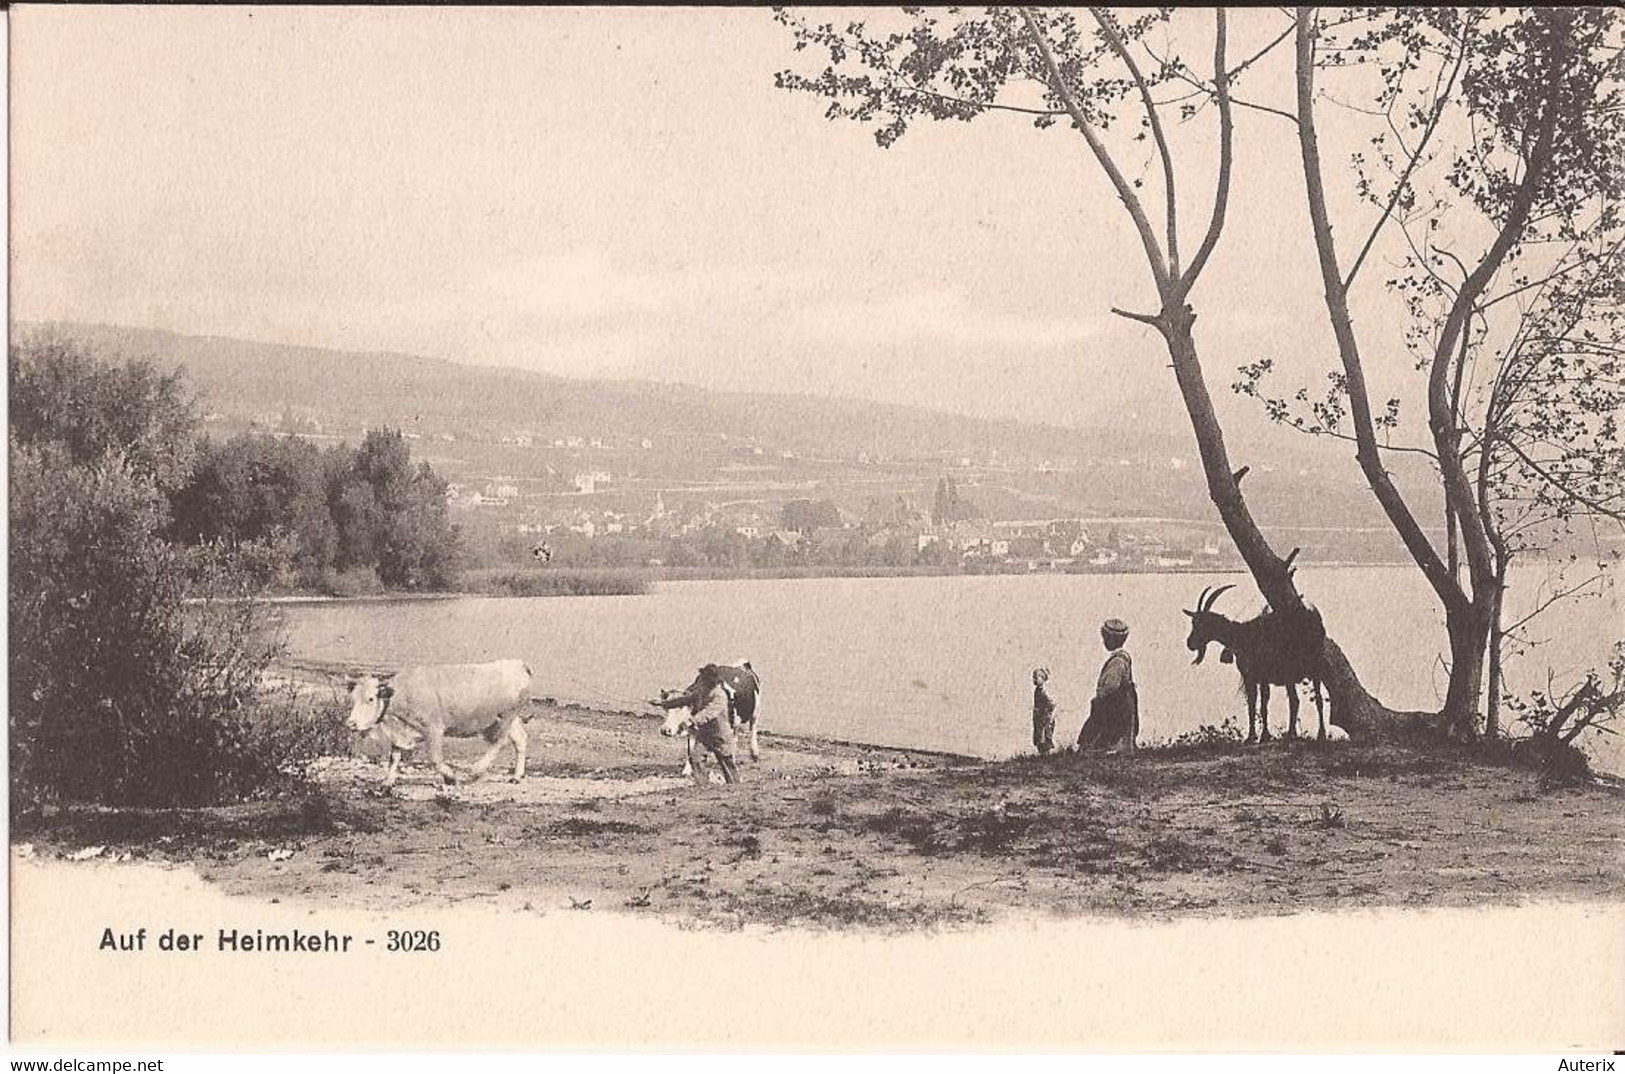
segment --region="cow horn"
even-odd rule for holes
[[[1207,605],[1200,610],[1211,610],[1217,599],[1230,589],[1234,588],[1234,582],[1217,588],[1211,594],[1208,598]]]

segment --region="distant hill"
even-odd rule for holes
[[[1128,415],[1118,428],[1077,429],[976,418],[924,409],[840,398],[715,391],[686,385],[645,381],[579,380],[514,369],[468,365],[402,354],[349,352],[101,325],[55,324],[48,326],[111,353],[149,357],[164,367],[184,366],[208,410],[238,417],[292,411],[314,416],[325,428],[349,431],[384,423],[422,432],[456,431],[493,437],[525,432],[541,438],[580,436],[684,443],[727,436],[813,456],[850,457],[860,452],[899,458],[966,457],[1035,463],[1107,454],[1134,459],[1193,454],[1190,435],[1183,427],[1153,427]]]
[[[719,391],[672,383],[573,379],[514,369],[478,366],[403,354],[349,352],[103,325],[19,324],[21,331],[50,330],[83,340],[107,356],[147,357],[163,368],[183,367],[214,427],[226,432],[254,425],[269,430],[289,425],[351,439],[378,425],[395,426],[439,445],[422,451],[457,481],[495,473],[522,473],[514,466],[584,466],[584,455],[533,452],[531,463],[514,462],[502,443],[594,445],[640,453],[635,468],[652,481],[660,475],[733,482],[754,453],[801,460],[760,479],[779,482],[773,496],[841,494],[856,501],[888,491],[869,463],[893,464],[892,485],[926,497],[937,474],[968,461],[980,474],[975,499],[998,517],[1071,512],[1116,517],[1147,515],[1216,521],[1183,412],[1164,414],[1128,403],[1098,425],[1079,429],[987,419],[852,399]],[[1247,497],[1265,526],[1375,528],[1378,547],[1403,555],[1342,445],[1322,445],[1267,432],[1275,441],[1268,449],[1234,439],[1235,461],[1254,466]],[[818,470],[820,458],[844,463]]]

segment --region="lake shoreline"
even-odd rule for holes
[[[651,586],[671,582],[922,579],[1095,576],[1163,576],[1168,575],[1245,576],[1246,568],[1238,565],[1207,567],[1112,567],[1061,570],[1057,569],[944,570],[925,568],[869,568],[845,570],[837,568],[777,569],[764,568],[742,571],[696,569],[588,568],[560,568],[559,572],[579,576],[632,577]],[[588,596],[639,596],[647,593],[607,592],[554,592],[527,594],[492,592],[478,588],[437,591],[392,590],[373,594],[336,595],[317,591],[280,591],[250,599],[269,604],[310,604],[411,602],[479,598],[513,599]],[[1399,562],[1386,563],[1329,561],[1313,565],[1321,569],[1388,569],[1410,565]],[[485,571],[547,577],[549,568],[481,568]]]
[[[509,599],[648,595],[659,584],[692,582],[1056,577],[1150,577],[1175,576],[1248,577],[1247,568],[1239,564],[1179,567],[1119,565],[1029,569],[1016,563],[995,568],[968,569],[928,567],[798,567],[745,569],[650,567],[536,567],[524,565],[471,568],[465,573],[486,579],[502,575],[545,582],[551,577],[581,582],[581,588],[560,587],[555,591],[503,592],[477,585],[437,591],[390,590],[374,593],[336,594],[313,590],[278,590],[250,598],[230,598],[230,602],[255,601],[271,605],[402,603],[484,598]],[[1415,569],[1409,560],[1385,561],[1325,561],[1301,564],[1322,571]],[[1560,561],[1529,561],[1525,567],[1564,566]],[[599,578],[611,583],[595,590],[592,583]],[[626,589],[627,580],[641,585],[639,590]],[[189,603],[199,603],[201,598],[190,598]]]
[[[522,785],[487,777],[443,798],[427,765],[412,766],[390,798],[378,797],[381,765],[363,757],[319,763],[314,797],[200,810],[71,810],[18,826],[13,838],[33,856],[189,864],[222,892],[259,899],[312,899],[380,909],[449,906],[468,898],[511,910],[594,907],[727,929],[749,926],[901,930],[972,927],[1024,913],[1159,920],[1196,916],[1279,916],[1307,910],[1464,906],[1625,898],[1625,790],[1617,780],[1546,786],[1535,772],[1492,765],[1463,749],[1314,743],[1141,750],[1135,757],[1028,756],[992,761],[764,733],[762,761],[742,760],[739,786],[697,785],[680,777],[681,743],[660,736],[653,718],[575,706],[541,705],[532,711],[529,775]],[[466,766],[480,745],[457,740],[448,755]]]

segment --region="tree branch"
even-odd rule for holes
[[[1207,232],[1191,264],[1179,280],[1174,302],[1182,302],[1198,279],[1222,232],[1226,214],[1233,157],[1233,119],[1230,106],[1229,76],[1225,68],[1226,36],[1226,16],[1223,7],[1215,8],[1216,26],[1214,60],[1216,97],[1220,118],[1220,152],[1219,169],[1212,214]]]
[[[1587,508],[1596,513],[1620,522],[1625,523],[1625,511],[1609,507],[1604,501],[1598,501],[1583,495],[1570,488],[1533,459],[1517,444],[1510,439],[1502,437],[1499,441],[1515,454],[1538,476],[1564,497]]]
[[[1361,356],[1336,255],[1322,173],[1315,114],[1314,9],[1299,8],[1296,25],[1296,76],[1299,140],[1311,226],[1321,271],[1325,300],[1344,369],[1345,386],[1358,444],[1356,457],[1372,491],[1411,556],[1427,578],[1448,613],[1464,612],[1471,602],[1427,536],[1392,479],[1382,467]]]
[[[1461,47],[1444,90],[1437,98],[1427,125],[1416,148],[1412,153],[1381,214],[1343,281],[1344,289],[1350,287],[1384,226],[1407,189],[1412,175],[1420,163],[1427,145],[1437,129],[1468,51],[1469,34],[1464,34]]]
[[[1556,590],[1545,599],[1538,603],[1534,609],[1505,628],[1506,634],[1520,629],[1536,618],[1555,603],[1577,594],[1601,580],[1605,576],[1596,574],[1566,589]]]
[[[1180,272],[1177,220],[1177,204],[1174,170],[1170,151],[1150,89],[1137,63],[1123,41],[1110,16],[1103,8],[1091,7],[1090,12],[1108,42],[1129,71],[1138,89],[1159,156],[1164,179],[1166,210],[1167,248],[1170,274],[1177,277]]]
[[[1161,329],[1161,322],[1157,315],[1143,314],[1112,307],[1111,312],[1116,315]]]
[[[1090,123],[1060,70],[1046,37],[1030,7],[1020,7],[1020,12],[1043,62],[1051,88],[1061,100],[1082,134],[1101,167],[1106,173],[1131,216],[1145,251],[1160,295],[1166,291],[1170,280],[1167,265],[1140,200]]]
[[[1518,240],[1527,221],[1553,151],[1557,120],[1557,104],[1547,99],[1533,137],[1526,170],[1493,242],[1455,296],[1434,351],[1427,389],[1429,424],[1440,456],[1442,477],[1448,494],[1462,512],[1462,532],[1474,583],[1493,574],[1483,518],[1462,508],[1473,500],[1472,490],[1459,458],[1454,456],[1460,437],[1456,423],[1451,417],[1446,386],[1451,356],[1460,335],[1468,330],[1468,318],[1476,311],[1476,304]],[[1509,445],[1521,455],[1516,445]]]

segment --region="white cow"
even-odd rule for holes
[[[456,781],[456,774],[443,758],[443,736],[466,737],[481,735],[491,746],[472,768],[474,778],[484,774],[502,748],[504,736],[513,743],[516,753],[514,781],[524,779],[528,736],[519,709],[531,694],[532,672],[522,661],[516,659],[477,664],[431,665],[407,668],[393,675],[356,677],[348,686],[352,709],[346,724],[354,731],[365,732],[376,726],[381,728],[391,744],[385,786],[394,785],[402,755],[427,739],[431,761],[446,785]]]

